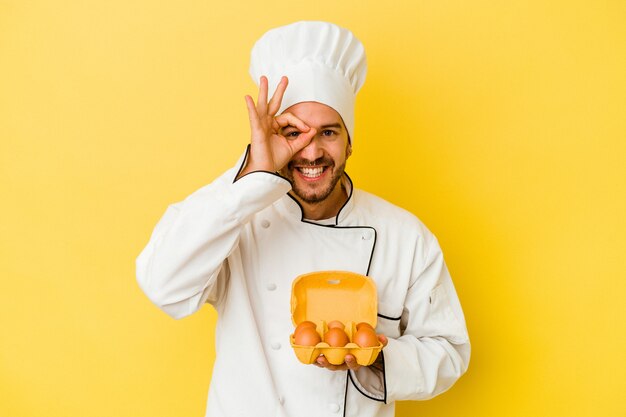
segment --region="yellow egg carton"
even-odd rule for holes
[[[292,321],[295,327],[303,321],[310,321],[316,324],[316,329],[323,341],[313,346],[295,345],[293,333],[290,337],[291,344],[299,361],[305,364],[312,364],[319,355],[324,355],[330,364],[339,365],[343,363],[346,355],[350,354],[355,357],[358,364],[366,366],[374,362],[382,348],[382,342],[373,347],[360,347],[352,341],[358,323],[365,322],[371,325],[375,330],[377,319],[377,293],[375,283],[371,278],[356,273],[345,271],[321,271],[301,275],[292,282],[291,305]],[[336,320],[343,323],[350,342],[342,347],[332,347],[327,343],[323,342],[325,334],[328,330],[328,323]]]

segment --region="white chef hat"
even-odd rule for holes
[[[270,97],[284,74],[290,79],[278,113],[297,103],[311,101],[322,103],[336,110],[342,118],[352,141],[354,134],[354,108],[356,94],[364,83],[367,70],[367,66],[364,48],[360,41],[348,30],[327,22],[303,21],[269,30],[255,44],[251,53],[250,74],[258,86],[261,75],[268,77]]]

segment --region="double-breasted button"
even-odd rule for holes
[[[271,345],[270,345],[273,350],[279,350],[281,348],[281,344],[278,342],[272,342]]]
[[[266,220],[264,220],[261,222],[261,226],[264,228],[269,228],[270,224],[271,225],[270,221]]]
[[[332,412],[336,413],[340,411],[340,406],[338,404],[332,403],[330,404],[329,405],[329,410]]]
[[[266,285],[266,289],[269,291],[273,291],[276,290],[277,286],[275,283],[269,283]]]

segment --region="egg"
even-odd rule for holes
[[[380,342],[375,332],[370,328],[366,326],[362,326],[360,330],[355,333],[352,341],[362,348],[379,346]]]
[[[341,330],[345,329],[345,326],[341,321],[335,320],[330,322],[327,325],[328,329],[337,328],[341,329]]]
[[[362,327],[366,327],[372,329],[370,330],[375,330],[369,323],[365,322],[361,322],[356,325],[356,327],[357,331],[361,329]]]
[[[332,347],[342,347],[349,343],[349,339],[347,335],[343,329],[336,327],[328,330],[324,336],[324,341]]]
[[[314,327],[304,327],[297,331],[294,335],[294,344],[302,346],[315,346],[316,344],[321,342],[321,338],[319,334]]]
[[[311,328],[316,329],[316,324],[310,321],[303,321],[297,326],[294,332],[294,336],[295,335],[301,330],[305,328]]]

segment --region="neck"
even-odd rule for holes
[[[307,203],[294,194],[290,193],[299,203],[302,207],[304,219],[313,220],[322,220],[337,216],[339,212],[348,199],[348,195],[342,180],[337,182],[337,184],[329,196],[322,201],[315,203]]]

